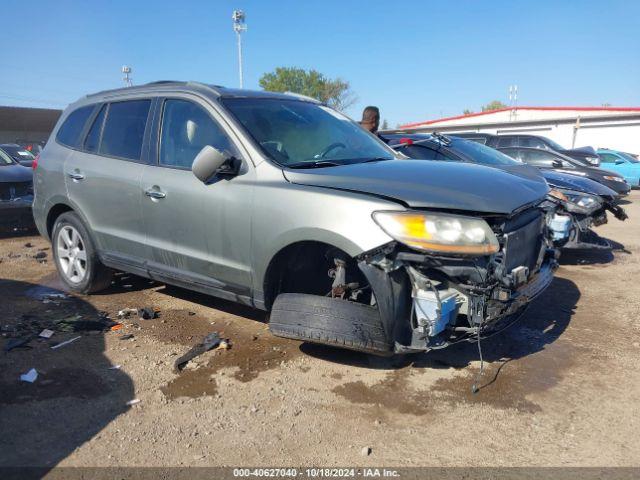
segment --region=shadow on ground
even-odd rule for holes
[[[3,296],[3,314],[1,324],[3,328],[2,348],[0,361],[0,467],[30,466],[45,467],[44,471],[55,466],[129,408],[126,403],[133,398],[134,389],[132,380],[120,370],[110,368],[111,364],[104,354],[105,344],[104,333],[97,331],[68,332],[58,331],[49,339],[38,338],[38,334],[43,325],[68,316],[82,315],[82,319],[91,321],[100,318],[99,314],[91,305],[76,297],[43,301],[46,296],[62,292],[49,288],[46,292],[38,285],[0,278],[0,290]],[[4,348],[11,338],[32,337],[27,346],[8,351]],[[35,383],[21,382],[18,377],[32,368],[39,372]],[[79,335],[80,339],[54,350],[50,346]]]
[[[615,253],[631,255],[633,253],[626,249],[624,245],[613,240],[607,239],[611,246],[611,249],[563,249],[559,260],[561,265],[598,265],[610,263],[615,260]]]

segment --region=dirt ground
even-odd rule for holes
[[[0,466],[244,466],[638,466],[640,462],[638,399],[640,395],[640,192],[634,191],[625,206],[631,218],[624,223],[612,218],[596,231],[614,243],[614,252],[564,255],[552,286],[532,306],[522,320],[507,331],[484,342],[485,369],[479,394],[470,393],[479,366],[477,345],[465,344],[438,352],[388,360],[273,337],[266,328],[266,314],[216,299],[122,274],[108,292],[86,297],[55,298],[46,296],[60,288],[47,241],[37,236],[13,236],[0,239],[1,347],[19,332],[34,332],[67,317],[106,324],[121,308],[151,306],[161,311],[158,319],[146,320],[130,317],[117,331],[56,332],[49,340],[34,338],[27,347],[0,353]],[[179,375],[172,370],[175,359],[213,330],[230,340],[232,349],[211,351],[196,359]],[[19,382],[18,377],[33,367],[40,373],[34,384]],[[54,350],[49,346],[81,335],[78,340]]]

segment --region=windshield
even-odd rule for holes
[[[264,153],[281,166],[289,166],[303,168],[307,166],[327,166],[361,162],[374,159],[387,160],[396,158],[387,146],[345,116],[334,110],[322,105],[298,100],[255,98],[222,98],[223,104],[238,120],[261,147]]]
[[[630,154],[622,152],[619,152],[620,157],[621,156],[631,163],[635,163],[634,164],[640,163],[640,161],[634,157]]]
[[[2,148],[4,150],[12,157],[17,161],[27,161],[35,159],[35,156],[30,152],[19,146],[3,145]]]
[[[546,138],[546,140],[551,148],[554,150],[565,150],[564,147],[563,147],[556,142],[548,138]]]
[[[460,139],[460,138],[451,137],[451,147],[467,156],[476,163],[487,165],[517,165],[521,163],[506,155],[494,149],[473,141]]]

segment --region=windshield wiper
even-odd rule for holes
[[[358,163],[368,163],[382,161],[392,160],[394,158],[382,157],[373,157],[375,158],[370,158]]]
[[[297,162],[289,164],[284,164],[283,166],[288,168],[299,169],[305,169],[320,168],[336,166],[344,165],[344,163],[337,162],[328,160],[318,160],[316,161],[309,161]]]

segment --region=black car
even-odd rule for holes
[[[493,148],[512,148],[516,147],[535,148],[545,150],[555,151],[574,159],[586,166],[600,166],[600,159],[595,150],[591,147],[584,147],[573,149],[566,149],[557,143],[547,137],[535,135],[514,134],[496,135],[474,132],[466,132],[462,133],[456,133],[452,135],[482,143]]]
[[[35,159],[35,155],[30,151],[18,144],[0,144],[0,150],[11,157],[14,160],[21,165],[27,167],[32,167],[33,162]]]
[[[621,175],[617,173],[599,168],[587,166],[558,152],[536,148],[526,147],[510,147],[508,148],[498,148],[498,150],[519,161],[543,169],[554,169],[561,172],[588,178],[603,184],[615,191],[618,195],[625,196],[630,192],[631,188]]]
[[[16,228],[33,226],[33,218],[31,209],[33,200],[33,195],[32,170],[17,163],[11,156],[0,150],[0,230],[5,231],[10,231]]]
[[[557,190],[564,201],[563,205],[565,212],[554,216],[550,224],[557,246],[568,248],[610,248],[609,243],[590,230],[591,226],[597,226],[607,222],[607,210],[620,220],[625,220],[627,216],[623,209],[616,205],[617,193],[604,185],[586,178],[550,170],[541,170],[521,163],[496,150],[466,139],[436,135],[405,135],[389,134],[383,136],[390,146],[411,158],[419,159],[449,161],[457,161],[480,164],[501,169],[520,176],[542,175],[550,186]]]

